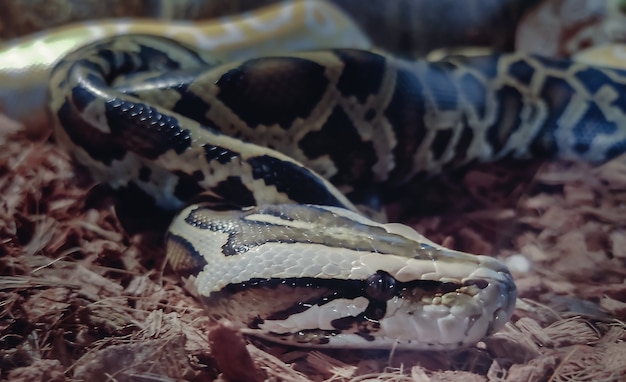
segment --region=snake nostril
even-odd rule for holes
[[[367,296],[377,301],[386,301],[395,296],[397,281],[390,275],[386,272],[380,270],[368,277],[365,281],[364,289]]]

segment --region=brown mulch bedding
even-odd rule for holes
[[[186,294],[164,263],[158,234],[125,234],[107,195],[94,191],[69,163],[67,155],[48,141],[27,139],[19,125],[0,119],[0,307],[0,380],[22,381],[108,380],[115,381],[231,380],[404,381],[605,381],[626,379],[626,226],[626,157],[597,167],[563,161],[519,166],[483,165],[450,177],[429,181],[429,190],[420,193],[415,208],[421,215],[407,220],[432,239],[463,250],[496,255],[507,262],[515,274],[520,299],[512,322],[501,332],[470,349],[453,352],[368,351],[308,350],[282,347],[243,337],[224,323],[217,326],[207,321],[198,303]],[[394,207],[389,214],[399,216],[404,208]]]

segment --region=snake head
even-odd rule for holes
[[[168,241],[170,261],[187,279],[189,287],[203,302],[210,317],[215,320],[226,319],[238,324],[245,333],[290,345],[320,347],[397,348],[443,350],[472,345],[501,328],[508,322],[515,306],[516,288],[508,269],[496,259],[451,250],[433,243],[407,226],[396,224],[379,224],[346,209],[307,205],[276,205],[232,211],[218,211],[200,206],[192,206],[183,211],[171,226]],[[182,270],[180,264],[192,264],[194,271]]]

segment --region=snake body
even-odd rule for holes
[[[405,61],[369,50],[339,49],[293,53],[228,62],[163,37],[130,35],[101,40],[68,54],[53,68],[49,88],[57,142],[68,149],[78,162],[90,168],[95,179],[118,189],[138,190],[162,209],[177,210],[186,206],[174,219],[167,234],[168,260],[215,320],[227,319],[238,324],[245,332],[275,341],[305,346],[436,349],[449,349],[470,345],[501,328],[511,318],[517,291],[507,268],[496,259],[451,250],[433,243],[410,228],[399,224],[380,224],[362,216],[344,193],[372,186],[394,187],[422,172],[437,172],[470,162],[550,154],[601,162],[626,151],[626,124],[622,98],[626,91],[626,72],[597,68],[567,61],[513,54],[466,59],[453,57],[441,62]]]

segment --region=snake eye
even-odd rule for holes
[[[396,280],[389,274],[383,271],[378,271],[366,279],[365,284],[365,291],[366,295],[374,300],[383,302],[388,300],[395,296],[396,290]]]

